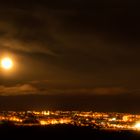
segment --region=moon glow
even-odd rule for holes
[[[7,57],[5,59],[4,57],[1,61],[1,67],[6,70],[10,70],[13,66],[13,62],[11,58]]]

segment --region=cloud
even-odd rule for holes
[[[123,87],[115,86],[117,87],[110,86],[104,87],[106,86],[102,87],[92,87],[94,88],[90,87],[91,88],[83,87],[79,87],[75,88],[70,85],[68,87],[68,82],[65,86],[61,86],[63,85],[60,80],[59,83],[59,87],[56,83],[56,81],[46,80],[37,80],[33,81],[29,81],[28,83],[34,86],[35,87],[37,87],[40,92],[45,93],[47,92],[49,95],[49,93],[54,94],[86,94],[84,95],[88,94],[95,95],[95,94],[100,95],[113,95],[118,94],[129,93],[134,92],[139,90],[134,90]],[[66,81],[65,82],[66,84]]]
[[[21,95],[36,94],[37,94],[38,90],[37,88],[29,84],[17,84],[19,85],[11,86],[7,86],[9,87],[1,85],[0,88],[0,95],[3,96],[10,96]]]
[[[4,49],[9,50],[14,50],[23,52],[28,53],[41,53],[50,55],[54,55],[55,53],[53,49],[52,49],[56,41],[51,35],[49,31],[50,27],[47,22],[46,20],[47,18],[48,22],[51,22],[48,16],[43,14],[40,12],[37,13],[28,9],[26,10],[11,6],[7,8],[6,5],[3,5],[4,7],[0,7],[1,16],[0,27],[0,42],[1,48],[3,47]],[[46,17],[44,17],[40,16],[42,15]],[[5,9],[5,7],[6,8],[6,11],[5,13]],[[35,9],[37,8],[36,6]]]
[[[41,44],[33,42],[27,42],[29,43],[25,42],[21,41],[22,40],[17,40],[13,38],[1,38],[0,41],[1,47],[2,45],[5,49],[9,49],[23,52],[28,53],[40,53],[44,54],[55,55],[55,53],[50,50],[46,47],[45,47]]]
[[[83,87],[72,87],[72,85],[66,86],[65,87],[60,84],[59,86],[54,82],[56,81],[42,80],[36,80],[32,81],[28,81],[27,83],[14,85],[10,86],[1,85],[0,88],[0,96],[13,96],[28,95],[32,94],[39,95],[73,95],[77,96],[78,95],[116,95],[128,93],[132,93],[139,90],[134,90],[130,89],[130,90],[126,88],[122,87],[93,87],[95,88],[89,87],[91,88]]]
[[[69,95],[116,95],[128,93],[129,91],[128,89],[121,87],[100,87],[96,88],[85,88],[69,89],[52,89],[48,90],[49,92],[54,94],[58,94],[62,95],[60,94]]]
[[[100,88],[96,88],[91,91],[94,93],[100,95],[113,94],[111,95],[124,93],[128,92],[128,89],[120,87],[102,87]]]

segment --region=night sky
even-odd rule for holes
[[[114,111],[140,113],[139,106],[140,108],[140,2],[133,0],[43,0],[14,0],[11,2],[5,1],[0,3],[0,58],[6,55],[10,56],[13,60],[14,64],[14,68],[9,72],[5,71],[0,68],[0,110],[20,110],[33,109],[37,110],[41,109],[62,110],[81,110],[106,111]]]

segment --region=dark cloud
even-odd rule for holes
[[[56,84],[56,81],[43,80],[41,81],[30,81],[27,83],[16,84],[6,85],[1,85],[0,88],[0,96],[17,96],[34,94],[37,95],[63,95],[68,96],[73,95],[77,96],[78,95],[98,95],[116,95],[129,93],[133,93],[134,92],[134,88],[133,90],[126,89],[128,88],[118,87],[83,87],[76,85],[69,85],[68,87],[67,83],[64,87],[64,84]]]
[[[37,88],[32,86],[33,85],[25,84],[23,85],[17,85],[8,87],[6,86],[1,85],[0,88],[0,96],[15,96],[20,95],[18,96],[22,95],[35,94],[38,92]]]

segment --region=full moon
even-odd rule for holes
[[[6,70],[8,70],[12,68],[13,66],[13,62],[11,58],[7,57],[5,59],[4,57],[1,61],[1,67]]]

